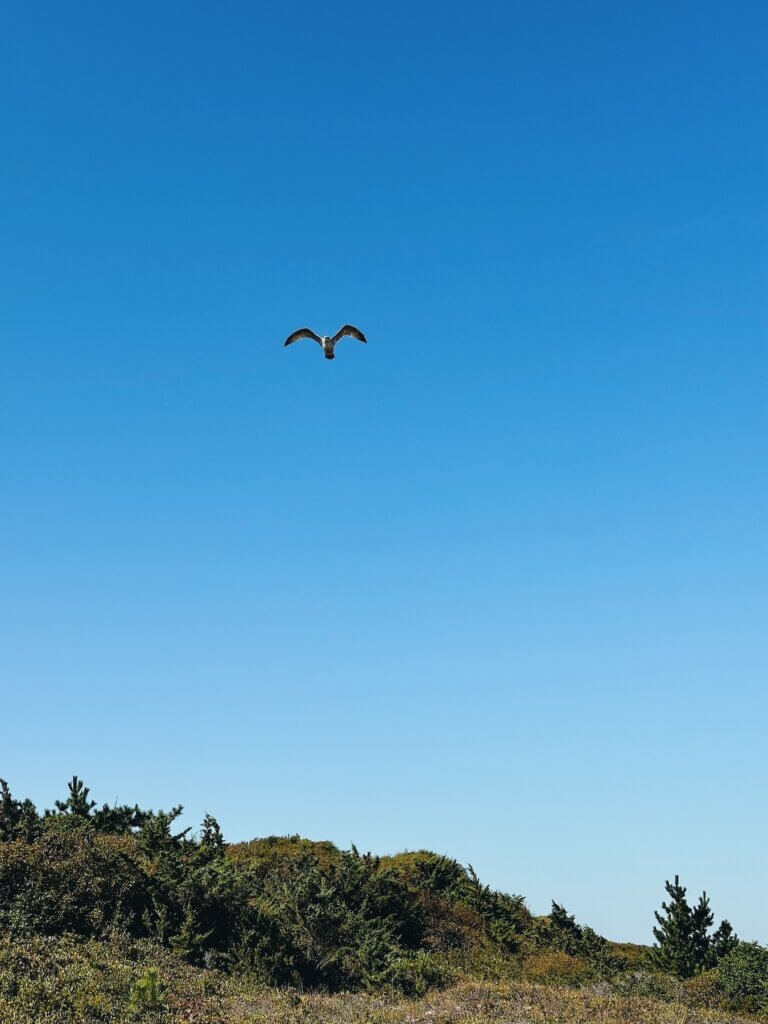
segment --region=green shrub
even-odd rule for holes
[[[768,950],[756,943],[741,942],[738,946],[726,955],[720,963],[718,971],[720,985],[730,1006],[734,1009],[743,1011],[756,1012],[768,1010]]]
[[[629,943],[618,943],[608,941],[606,949],[606,954],[610,959],[616,971],[642,970],[647,967],[648,957],[647,947]]]
[[[74,775],[65,798],[41,816],[29,801],[18,801],[0,779],[0,927],[18,938],[77,936],[81,941],[121,935],[127,940],[149,941],[175,956],[174,962],[244,974],[262,984],[337,992],[343,990],[395,990],[412,996],[443,984],[448,975],[477,970],[490,977],[509,977],[518,971],[523,948],[540,956],[526,960],[530,974],[571,984],[609,970],[608,943],[556,905],[544,925],[535,925],[522,897],[498,892],[482,884],[473,869],[439,854],[419,850],[382,858],[296,837],[272,837],[228,847],[214,818],[206,814],[199,839],[177,826],[181,805],[166,811],[141,810],[137,805],[97,806],[84,782]],[[141,998],[141,987],[134,989],[134,1003]]]
[[[549,950],[525,958],[522,967],[522,973],[525,980],[538,984],[551,984],[578,985],[590,980],[593,975],[593,969],[587,961],[558,950]]]
[[[429,990],[445,985],[449,976],[445,967],[435,955],[421,951],[393,959],[386,975],[386,983],[392,989],[409,997],[419,997],[425,995]]]
[[[648,998],[660,1001],[678,1001],[680,994],[680,983],[674,976],[650,969],[647,966],[641,969],[622,970],[611,977],[610,984],[612,991],[619,995],[631,997]]]
[[[99,1024],[125,1018],[124,1004],[130,985],[131,969],[129,964],[115,962],[113,946],[106,944],[84,945],[69,937],[60,939],[43,938],[0,940],[0,1021],[14,1019],[3,1008],[12,1007],[19,1010],[21,1020],[32,1022],[49,1021],[58,1023]]]
[[[525,940],[526,949],[533,953],[542,950],[555,950],[588,961],[596,972],[602,975],[611,974],[623,967],[620,958],[615,958],[607,940],[587,926],[577,924],[574,917],[568,914],[563,906],[553,901],[550,915],[533,919],[526,931]]]
[[[161,1007],[163,988],[158,969],[150,966],[134,983],[130,991],[129,1003],[134,1010],[155,1009]]]
[[[33,843],[16,840],[0,844],[0,923],[19,934],[35,933],[53,935],[71,932],[86,936],[95,936],[116,927],[139,933],[141,917],[149,904],[151,885],[140,864],[135,844],[129,837],[95,835],[81,828],[65,831],[44,831],[39,840]]]
[[[688,1005],[699,1008],[710,1009],[722,1008],[726,1002],[722,987],[719,969],[714,968],[686,980],[682,983],[682,999]]]

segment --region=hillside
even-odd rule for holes
[[[645,948],[609,942],[555,904],[547,917],[533,917],[521,896],[490,890],[470,868],[429,850],[379,857],[297,837],[271,837],[227,845],[214,818],[206,817],[198,837],[174,827],[182,808],[156,812],[128,806],[97,808],[83,783],[74,778],[66,798],[41,815],[29,801],[16,800],[3,782],[0,803],[0,1021],[12,1024],[74,1024],[139,1019],[197,1022],[324,1020],[414,1021],[569,1020],[679,1020],[682,1007],[690,1020],[736,1020],[727,1014],[763,1010],[762,951],[722,935],[690,971],[661,970]]]

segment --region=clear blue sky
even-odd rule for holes
[[[363,3],[4,4],[0,21],[0,772],[17,792],[49,807],[77,771],[99,799],[186,806],[190,824],[212,810],[229,839],[294,832],[385,852],[428,846],[470,862],[493,885],[524,894],[538,913],[554,898],[611,937],[647,941],[666,878],[677,872],[745,937],[766,940],[768,659],[768,358],[768,9],[764,3]],[[344,340],[332,364],[308,341],[284,351],[281,340],[301,324],[329,333],[348,320],[365,329],[370,345]]]

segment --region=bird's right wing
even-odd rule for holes
[[[313,340],[322,346],[322,339],[317,334],[307,327],[304,327],[292,333],[284,342],[284,348],[299,340],[305,338]]]

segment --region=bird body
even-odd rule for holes
[[[320,336],[306,326],[292,333],[284,343],[284,348],[305,337],[321,345],[326,359],[335,359],[335,346],[342,337],[347,336],[353,337],[362,342],[367,344],[367,339],[361,331],[352,325],[346,324],[332,336]]]

